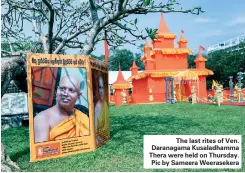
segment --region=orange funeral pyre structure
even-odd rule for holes
[[[188,54],[193,52],[192,50],[187,48],[187,41],[184,37],[184,31],[181,31],[181,36],[177,43],[179,44],[177,48],[174,47],[174,42],[176,35],[170,32],[164,19],[162,13],[160,23],[156,37],[152,42],[152,46],[149,45],[147,40],[143,49],[144,50],[144,54],[141,59],[144,63],[145,69],[143,72],[138,73],[138,68],[134,60],[131,70],[130,68],[132,76],[127,80],[132,83],[132,92],[130,100],[130,104],[147,103],[155,103],[160,102],[173,103],[176,101],[186,101],[191,94],[191,89],[194,85],[196,89],[196,94],[197,98],[202,99],[207,99],[206,80],[206,76],[213,75],[213,72],[205,67],[206,60],[202,55],[200,49],[198,55],[195,60],[196,68],[188,69]]]
[[[119,70],[118,74],[117,79],[113,84],[111,88],[114,90],[115,90],[114,97],[114,101],[116,106],[121,106],[123,101],[123,97],[128,98],[128,89],[132,87],[131,86],[130,83],[125,80],[119,66]],[[128,103],[128,101],[126,98],[126,102]],[[125,93],[125,97],[124,95]]]

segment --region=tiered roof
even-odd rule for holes
[[[131,88],[131,87],[130,83],[125,80],[122,74],[120,67],[120,64],[119,66],[119,70],[117,80],[113,83],[112,88],[113,89],[127,89]]]
[[[182,69],[175,70],[177,69],[167,70],[146,70],[136,75],[132,76],[128,79],[128,81],[132,81],[134,79],[139,79],[144,78],[148,76],[155,77],[173,77],[177,75],[177,76],[181,74],[188,74],[189,76],[193,75],[192,77],[195,75],[199,76],[203,75],[205,76],[209,75],[213,75],[213,72],[210,70],[205,68],[201,69],[194,68],[196,69],[186,69],[180,70]],[[194,52],[190,49],[186,48],[153,48],[149,45],[147,41],[146,41],[144,49],[144,53],[145,53],[141,58],[142,61],[150,60],[155,60],[155,55],[156,53],[169,54],[187,54],[192,53]],[[161,41],[160,38],[170,38],[175,39],[176,35],[170,32],[162,14],[161,12],[160,26],[159,24],[157,38],[152,42],[157,41]],[[178,42],[186,43],[188,42],[184,37],[184,32],[182,29],[180,39]],[[208,60],[204,58],[200,52],[199,52],[198,56],[195,62],[200,61],[206,61]],[[147,52],[149,56],[150,54],[150,57],[147,56]]]

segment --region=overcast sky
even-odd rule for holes
[[[188,41],[188,47],[195,51],[194,52],[198,51],[199,45],[201,45],[207,49],[207,47],[227,40],[241,35],[245,34],[245,0],[181,0],[180,2],[184,8],[191,8],[197,6],[201,6],[205,13],[198,15],[178,13],[168,13],[163,15],[170,31],[178,36],[175,40],[176,43],[179,38],[181,29],[185,31],[185,37]],[[160,13],[153,13],[155,14],[139,15],[134,15],[129,18],[135,19],[137,16],[138,20],[138,24],[139,28],[143,29],[147,27],[152,28],[158,28],[160,20]],[[104,54],[104,49],[103,42],[97,44],[96,49],[92,53],[96,55],[100,55]],[[120,48],[127,48],[133,52],[138,52],[137,47],[127,44]],[[143,41],[138,43],[145,43]]]

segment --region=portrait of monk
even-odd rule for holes
[[[89,135],[90,131],[89,130],[89,120],[88,116],[74,107],[76,102],[82,94],[80,90],[81,86],[81,82],[76,77],[72,76],[64,76],[60,80],[56,95],[56,103],[54,106],[47,109],[37,114],[34,119],[34,133],[35,143],[67,138],[84,136]]]
[[[107,96],[107,92],[104,90],[106,89],[104,85],[104,80],[102,75],[99,75],[97,79],[98,81],[97,85],[98,91],[99,97],[98,95],[97,101],[95,104],[95,129],[96,133],[99,133],[109,128],[109,114],[108,109]]]

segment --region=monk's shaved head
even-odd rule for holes
[[[81,85],[80,84],[80,80],[78,79],[74,76],[65,76],[63,77],[62,77],[59,84],[60,86],[64,83],[70,83],[71,84],[76,88],[77,92],[81,93],[80,92],[80,89]]]
[[[65,76],[63,77],[62,77],[59,83],[59,87],[57,91],[57,101],[58,105],[65,109],[73,109],[74,106],[76,102],[79,98],[81,94],[80,87],[81,87],[80,80],[73,76]]]

